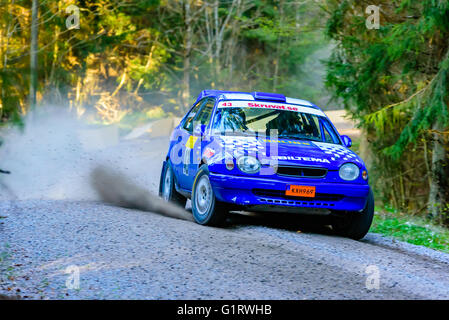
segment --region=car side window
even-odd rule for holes
[[[333,140],[331,136],[327,130],[325,126],[323,126],[324,138],[325,142],[329,143],[333,143]]]
[[[200,108],[204,102],[206,100],[202,99],[204,100],[200,100],[197,104],[196,103],[188,114],[185,121],[184,120],[183,128],[188,131],[191,132],[193,131],[193,121],[196,115],[197,115]]]
[[[339,141],[339,140],[335,135],[335,133],[331,129],[329,123],[326,123],[323,119],[322,121],[322,125],[323,131],[324,141],[328,143],[338,143]]]
[[[205,103],[203,105],[197,116],[194,120],[196,121],[193,121],[203,125],[208,125],[208,124],[210,120],[215,102],[215,99],[207,99]]]

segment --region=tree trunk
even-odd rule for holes
[[[30,60],[30,87],[29,98],[30,110],[34,110],[36,103],[37,83],[38,75],[37,62],[38,44],[38,6],[39,8],[38,0],[32,0],[32,9],[31,32]]]
[[[276,57],[274,61],[273,85],[273,92],[277,92],[279,73],[279,68],[281,52],[281,34],[279,33],[278,35],[276,47]],[[283,0],[279,0],[279,24],[278,31],[280,31],[283,27],[283,20],[284,16],[283,5],[284,5]]]
[[[448,165],[447,161],[448,155],[445,149],[444,139],[443,135],[434,132],[434,137],[432,155],[430,188],[428,206],[429,213],[432,218],[439,222],[444,222],[448,218],[444,216],[444,205],[448,203],[449,200],[447,196],[449,184]],[[441,124],[437,121],[432,128],[436,131],[443,131],[444,129]]]
[[[53,52],[52,63],[48,82],[50,87],[55,87],[56,89],[56,84],[54,83],[55,79],[55,72],[58,62],[59,47],[58,42],[59,38],[60,30],[58,25],[56,25],[54,29],[54,47]]]
[[[190,97],[190,60],[192,44],[192,30],[191,15],[190,0],[186,0],[184,7],[185,13],[185,20],[184,18],[186,30],[184,41],[183,71],[183,89],[181,98],[183,107],[183,112],[188,108]]]
[[[215,55],[214,53],[215,59],[214,63],[215,67],[215,77],[214,82],[218,83],[218,79],[220,72],[220,61],[221,41],[220,37],[219,18],[218,13],[219,5],[219,1],[215,0],[214,5],[214,16],[215,36]]]

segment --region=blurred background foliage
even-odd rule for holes
[[[449,115],[448,102],[449,50],[449,1],[433,0],[415,1],[411,0],[391,1],[341,1],[327,0],[325,8],[330,14],[326,28],[327,35],[337,43],[327,64],[326,84],[334,93],[334,97],[341,98],[348,113],[359,123],[369,144],[370,153],[365,156],[371,171],[376,191],[383,201],[411,213],[422,214],[441,223],[448,223],[449,183],[448,135]],[[380,7],[380,29],[370,29],[365,26],[364,14],[367,6],[374,4]]]
[[[80,114],[91,113],[108,124],[120,121],[134,112],[146,114],[150,109],[162,107],[164,112],[180,115],[190,106],[200,91],[206,88],[215,88],[245,91],[278,91],[286,94],[306,96],[315,101],[326,103],[330,95],[322,95],[324,68],[319,62],[321,50],[328,48],[329,44],[323,33],[324,21],[320,19],[320,8],[310,1],[211,0],[207,1],[143,0],[39,0],[38,41],[38,104],[68,104]],[[3,121],[17,121],[28,111],[31,7],[31,0],[0,0],[0,116]],[[70,4],[79,7],[79,28],[67,29],[66,22],[74,12],[65,12]],[[310,69],[311,63],[317,70]]]

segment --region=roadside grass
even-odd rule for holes
[[[142,110],[135,110],[131,112],[126,113],[116,124],[121,131],[128,133],[133,129],[141,125],[164,118],[168,117],[172,115],[172,113],[167,113],[160,107],[155,107]],[[89,122],[94,125],[106,126],[110,125],[107,121],[96,118],[92,118]]]
[[[166,117],[170,115],[165,112],[161,107],[154,107],[156,108],[146,109],[147,110],[134,111],[125,115],[123,119],[118,123],[119,128],[124,131],[130,131],[140,125],[146,124],[146,123],[161,119]]]
[[[13,276],[13,267],[10,265],[9,260],[11,257],[11,255],[9,251],[10,247],[8,243],[3,243],[3,247],[0,251],[0,290],[5,289],[2,285],[12,278]]]
[[[382,208],[376,207],[376,211],[370,231],[395,238],[412,244],[424,246],[433,249],[449,253],[449,229],[433,224],[424,218],[409,216],[399,213],[394,210],[387,208]]]
[[[352,144],[350,148],[352,151],[359,155],[360,149],[360,144],[361,138],[359,137],[355,138],[352,138]]]
[[[173,116],[171,112],[167,113],[160,107],[154,107],[149,109],[141,110],[137,110],[130,112],[126,113],[119,121],[113,124],[118,127],[120,137],[130,133],[134,129],[139,126],[147,124],[154,121]],[[91,117],[88,119],[88,123],[93,126],[99,127],[107,127],[111,125],[111,123],[109,123],[105,120],[100,119],[96,117]]]

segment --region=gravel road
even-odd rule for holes
[[[4,195],[0,205],[0,293],[31,299],[449,299],[449,255],[432,250],[399,242],[370,233],[361,242],[339,237],[324,227],[310,227],[310,220],[290,215],[271,214],[255,215],[234,213],[225,228],[204,227],[187,221],[170,218],[154,213],[116,207],[96,201],[87,182],[88,170],[78,170],[77,179],[55,181],[47,184],[58,190],[58,197],[23,197],[14,201]],[[110,165],[115,165],[142,186],[156,192],[159,181],[161,162],[167,147],[167,139],[138,138],[101,150],[102,159]],[[90,168],[95,160],[89,156],[76,158],[73,168],[83,167]],[[69,184],[84,197],[62,196],[65,183]],[[75,280],[79,271],[79,285]],[[379,280],[376,287],[376,274]]]

